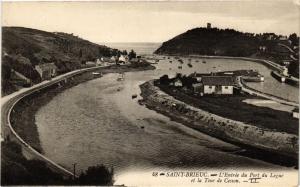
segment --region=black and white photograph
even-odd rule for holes
[[[170,1],[6,1],[1,3],[1,186],[113,186],[136,187],[223,186],[228,187],[285,186],[298,186],[299,144],[299,64],[300,0],[243,0]]]

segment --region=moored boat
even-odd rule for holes
[[[103,76],[102,73],[96,72],[92,72],[92,75],[95,77],[102,77]]]
[[[283,83],[285,82],[287,77],[276,71],[271,71],[271,76],[275,78],[277,80]]]

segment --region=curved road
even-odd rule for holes
[[[15,131],[11,125],[10,120],[10,114],[13,110],[14,105],[20,100],[26,96],[32,93],[42,89],[46,87],[57,83],[63,80],[78,74],[100,68],[105,66],[101,66],[99,67],[95,67],[82,69],[73,71],[56,77],[49,81],[44,81],[29,88],[24,88],[18,91],[6,96],[1,99],[1,140],[2,137],[17,141],[22,147],[23,151],[25,151],[37,159],[42,160],[51,168],[67,177],[73,176],[73,173],[54,162],[37,151],[24,141]]]

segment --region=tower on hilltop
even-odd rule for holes
[[[207,29],[211,29],[211,23],[207,23]]]

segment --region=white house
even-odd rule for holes
[[[233,92],[234,78],[230,76],[203,76],[201,81],[203,85],[203,94],[233,94]]]
[[[174,82],[174,86],[177,87],[182,87],[183,85],[181,80],[180,79],[176,79]]]
[[[101,60],[99,59],[96,60],[96,66],[104,66],[108,65],[108,61],[110,60],[105,60],[102,56]]]
[[[296,109],[292,110],[292,116],[295,118],[299,119],[299,108],[294,108]]]
[[[178,78],[174,79],[176,80],[171,81],[170,85],[177,87],[182,87],[183,86],[182,81]]]
[[[128,57],[124,55],[120,55],[119,59],[117,60],[120,62],[125,63],[123,64],[128,63],[129,59]]]

